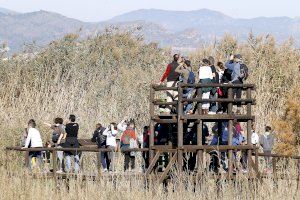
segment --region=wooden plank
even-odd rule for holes
[[[237,145],[239,146],[231,145],[198,145],[184,145],[180,148],[182,149],[191,150],[200,150],[198,149],[207,150],[214,150],[218,151],[223,150],[241,150],[254,149],[258,148],[252,145]]]
[[[153,120],[154,116],[154,106],[153,101],[155,97],[155,92],[153,87],[151,87],[150,90],[150,119],[151,117],[150,122],[150,129],[149,146],[150,148],[154,146],[155,131],[154,128],[155,124]],[[149,157],[150,161],[153,159],[154,155],[154,151],[152,149],[149,153]]]
[[[225,99],[206,99],[198,98],[194,98],[186,99],[188,98],[184,98],[183,97],[182,102],[202,102],[200,103],[206,102],[210,103],[212,102],[216,102],[235,103],[250,104],[250,105],[255,104],[255,100],[253,99],[227,99],[229,98]]]
[[[161,85],[156,85],[152,87],[155,89],[153,90],[157,91],[161,91],[172,90],[176,91],[177,89],[177,87],[169,87]]]
[[[25,166],[28,167],[29,167],[29,162],[31,162],[29,159],[29,151],[26,151],[24,155],[25,162]],[[22,148],[22,147],[21,146],[21,148]]]
[[[183,104],[181,100],[182,100],[183,94],[183,90],[181,86],[181,84],[179,84],[178,91],[178,105],[177,110],[178,116],[177,137],[177,145],[178,147],[182,147],[183,145],[183,120],[181,118],[183,115]],[[178,171],[180,172],[182,171],[183,163],[183,151],[181,150],[179,150],[177,154],[178,154]]]
[[[206,115],[199,115],[193,114],[195,115],[186,115],[180,118],[185,119],[191,119],[208,120],[253,120],[254,118],[254,116],[242,115],[224,114]]]
[[[232,176],[233,170],[233,150],[229,150],[228,153],[228,177],[230,178]],[[230,145],[232,144],[233,136],[233,120],[229,120],[228,129],[229,134],[228,137],[228,144]]]
[[[156,163],[159,158],[160,154],[160,151],[157,151],[155,156],[154,157],[151,161],[151,163],[150,163],[148,168],[145,173],[146,176],[149,176],[153,169]]]
[[[177,123],[177,119],[165,119],[153,118],[151,119],[157,123],[162,124],[172,124]]]
[[[158,100],[154,100],[153,103],[155,105],[177,105],[177,101],[169,102],[163,102]]]
[[[165,170],[162,174],[160,178],[159,177],[159,182],[162,183],[165,179],[168,174],[168,173],[175,162],[177,158],[177,152],[175,152],[168,164]]]
[[[199,88],[203,87],[201,88],[208,87],[215,87],[232,88],[240,88],[244,89],[251,88],[252,90],[255,89],[255,85],[253,84],[225,84],[213,83],[207,84],[198,83],[194,84],[182,84],[182,87],[188,87]]]
[[[262,180],[261,175],[257,167],[256,166],[256,165],[253,161],[251,157],[250,161],[249,165],[250,163],[250,167],[251,165],[254,170],[256,174],[256,176],[261,183],[262,183]]]
[[[57,152],[55,149],[52,153],[52,160],[53,164],[52,162],[53,168],[53,176],[56,182],[57,178]]]

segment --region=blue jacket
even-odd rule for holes
[[[232,71],[231,78],[231,82],[233,82],[240,79],[238,78],[241,77],[240,64],[241,63],[236,63],[231,60],[227,61],[225,64],[226,68]]]

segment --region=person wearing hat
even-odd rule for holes
[[[232,71],[231,76],[231,81],[229,81],[233,84],[243,84],[243,76],[244,76],[241,72],[241,66],[242,58],[241,54],[235,54],[237,55],[232,55],[230,56],[230,60],[226,62],[225,67],[230,70]],[[242,94],[242,88],[233,88],[233,97],[240,99]],[[239,114],[240,112],[241,104],[239,103],[237,103],[237,112],[235,113]]]

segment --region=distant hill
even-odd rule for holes
[[[290,36],[294,36],[296,40],[300,38],[300,18],[276,17],[270,18],[262,17],[251,19],[236,19],[225,15],[220,12],[204,9],[192,11],[170,11],[154,9],[144,9],[122,14],[104,22],[94,23],[84,22],[55,13],[46,11],[40,11],[28,13],[19,13],[5,9],[0,8],[0,43],[8,43],[11,50],[10,53],[21,51],[24,43],[30,43],[35,42],[36,45],[42,46],[69,33],[79,33],[83,37],[103,31],[105,27],[111,25],[121,27],[121,29],[134,30],[134,33],[143,36],[146,42],[156,42],[163,46],[168,46],[180,49],[184,48],[188,49],[197,47],[204,42],[209,42],[217,38],[221,38],[225,33],[230,33],[243,40],[247,38],[249,32],[251,31],[255,34],[273,34],[279,42],[285,40]]]
[[[2,8],[0,7],[0,14],[12,15],[19,14],[21,13],[19,13],[8,9]]]
[[[192,11],[169,11],[154,9],[143,9],[141,10],[133,11],[113,18],[108,21],[113,22],[136,21],[136,20],[154,23],[161,25],[166,29],[179,34],[180,37],[182,31],[186,33],[190,30],[194,30],[191,33],[197,35],[196,39],[201,35],[202,39],[209,40],[215,37],[222,37],[226,33],[231,33],[238,36],[242,39],[245,39],[251,30],[254,34],[272,34],[280,41],[287,39],[290,35],[296,38],[300,37],[300,18],[276,17],[269,18],[265,17],[261,17],[250,19],[237,19],[227,16],[220,12],[204,9]]]

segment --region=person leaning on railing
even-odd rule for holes
[[[52,141],[55,147],[61,148],[62,147],[61,145],[63,138],[64,140],[65,132],[65,127],[63,123],[63,119],[59,117],[58,117],[54,119],[54,124],[45,123],[43,124],[49,127],[53,130],[52,137]],[[63,172],[63,160],[64,152],[62,151],[57,151],[58,165],[59,170],[56,172],[61,173]]]
[[[30,119],[28,123],[28,129],[27,127],[28,132],[24,147],[22,147],[23,149],[26,148],[42,148],[43,146],[42,138],[38,129],[36,129],[36,124],[35,120],[31,119]],[[37,159],[40,166],[40,168],[43,164],[42,157],[42,152],[40,151],[30,151],[29,154],[29,169],[32,170],[33,164],[34,164]]]
[[[179,79],[179,72],[178,74],[175,70],[178,66],[179,65],[178,62],[177,62],[180,57],[179,54],[174,54],[173,59],[173,61],[167,65],[167,67],[161,79],[159,84],[161,85],[166,79],[167,81],[167,87],[176,87]],[[172,102],[178,98],[178,92],[173,90],[168,90],[167,93],[167,102]],[[163,110],[165,111],[163,112],[170,113],[171,113],[171,108],[173,107],[169,106]]]
[[[116,123],[111,123],[105,130],[102,134],[106,136],[106,148],[110,150],[111,151],[107,152],[108,156],[109,167],[109,171],[113,172],[115,168],[114,167],[114,161],[115,153],[117,146],[116,140],[116,136],[118,133],[118,129]]]
[[[92,142],[96,142],[97,146],[99,149],[104,148],[106,148],[106,138],[107,136],[103,134],[106,129],[106,128],[101,125],[103,124],[97,123],[96,126],[96,128],[94,132],[91,140]],[[100,151],[99,156],[101,161],[102,169],[103,172],[107,172],[108,171],[107,166],[107,152]]]
[[[61,147],[68,148],[79,148],[78,135],[79,128],[79,124],[75,122],[76,120],[76,119],[75,115],[70,115],[68,124],[66,124],[66,129],[65,127],[66,132],[65,143],[61,145],[63,146]],[[74,156],[74,172],[77,173],[79,172],[80,168],[80,159],[77,151],[67,151],[65,152],[66,158],[66,172],[70,172],[71,170],[71,156]]]
[[[199,82],[203,84],[211,84],[213,80],[213,74],[210,65],[210,61],[207,59],[203,59],[201,64],[199,68]],[[202,94],[198,94],[201,95],[202,95],[202,99],[209,99],[211,91],[213,94],[215,89],[211,87],[206,87],[202,88]],[[204,114],[208,114],[209,106],[210,108],[210,103],[206,102],[203,102],[202,107],[202,113]]]
[[[131,170],[134,170],[135,168],[135,152],[125,151],[137,147],[137,145],[135,147],[134,143],[137,144],[136,141],[137,139],[137,135],[135,131],[135,124],[133,119],[126,120],[124,119],[117,126],[119,130],[123,131],[123,133],[121,137],[121,150],[125,150],[124,155],[125,156],[124,163],[124,171],[130,170],[129,169],[129,164],[131,164]]]

